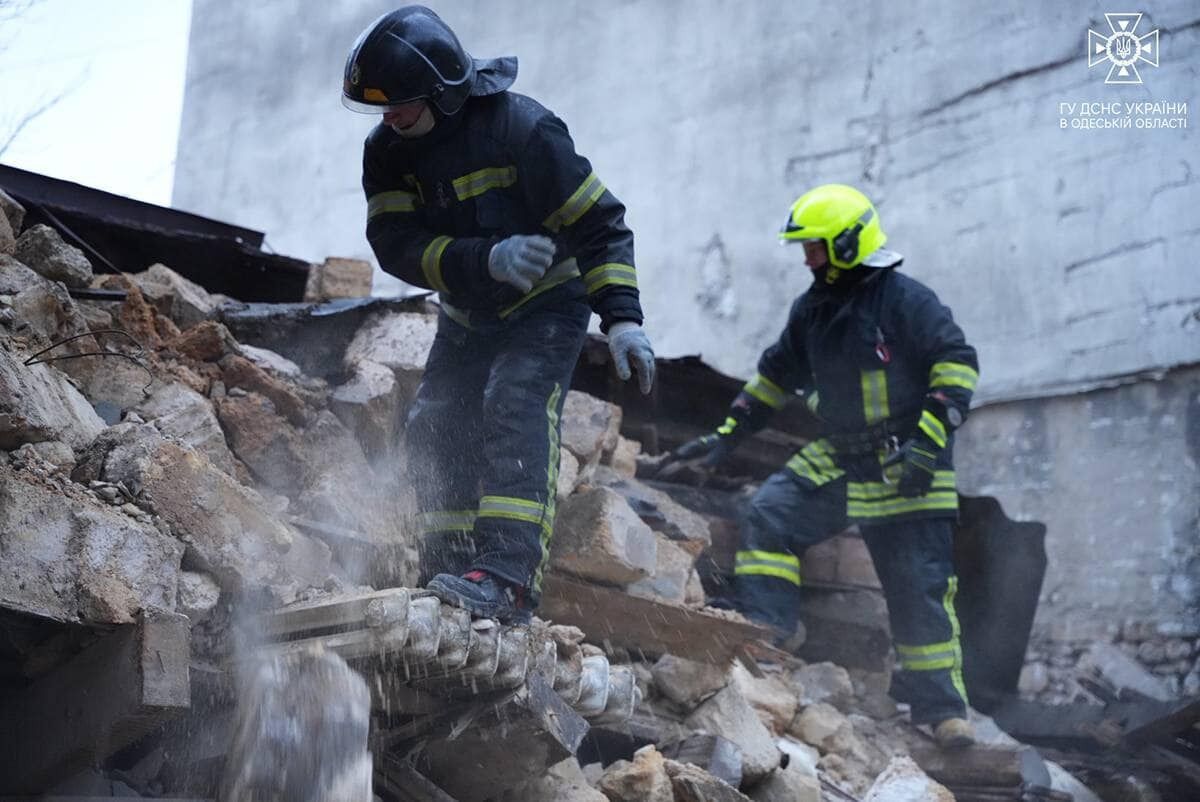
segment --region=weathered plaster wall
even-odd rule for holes
[[[960,490],[969,495],[989,495],[998,499],[1011,519],[1042,521],[1047,525],[1046,548],[1049,562],[1036,626],[1055,638],[1082,640],[1114,633],[1124,620],[1173,621],[1200,619],[1200,367],[1168,373],[1160,379],[1070,396],[991,405],[975,411],[959,435],[956,450]]]

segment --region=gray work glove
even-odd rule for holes
[[[541,279],[552,263],[556,248],[552,239],[539,235],[513,235],[493,246],[489,252],[488,263],[488,272],[494,280],[512,285],[523,294],[529,292],[537,281]]]
[[[638,376],[640,390],[644,394],[648,394],[653,384],[655,369],[655,359],[653,350],[648,338],[639,324],[629,321],[619,321],[612,324],[608,332],[609,349],[618,375],[622,380],[628,380],[631,376],[631,363]]]

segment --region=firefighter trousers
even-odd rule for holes
[[[858,525],[884,591],[898,667],[892,679],[891,696],[911,706],[913,723],[936,723],[948,718],[965,716],[968,702],[962,675],[960,627],[954,606],[957,583],[952,560],[953,518],[929,517]],[[747,616],[786,634],[794,631],[800,615],[801,556],[805,549],[842,531],[851,523],[847,515],[846,481],[844,477],[815,488],[786,469],[771,476],[752,499],[742,521],[742,546],[736,557],[735,577],[738,605]]]
[[[406,425],[409,478],[416,495],[422,585],[438,573],[462,574],[478,568],[525,589],[528,606],[536,606],[554,519],[560,443],[560,420],[565,396],[584,341],[591,309],[582,301],[569,300],[526,312],[516,319],[473,322],[467,328],[441,312],[434,343]]]

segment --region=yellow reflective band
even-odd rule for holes
[[[549,558],[557,496],[560,465],[560,434],[558,405],[561,394],[561,385],[557,382],[546,402],[549,447],[547,475],[547,492],[546,517],[550,524],[542,526],[542,532],[540,540],[541,558],[534,573],[533,586],[535,592],[540,593],[544,570]]]
[[[381,214],[397,212],[413,212],[418,206],[418,196],[414,193],[401,190],[394,190],[373,195],[368,200],[368,220]]]
[[[951,625],[951,640],[955,654],[955,663],[951,671],[951,681],[961,697],[965,705],[969,706],[969,702],[962,671],[961,628],[955,609],[954,602],[957,591],[958,579],[956,575],[951,575],[947,581],[947,589],[943,597],[943,605]]]
[[[800,561],[794,554],[751,550],[737,552],[735,560],[735,575],[749,575],[768,576],[785,580],[799,586],[801,586]]]
[[[940,448],[944,448],[947,441],[947,434],[944,426],[941,422],[933,413],[928,410],[923,410],[917,426]]]
[[[584,215],[605,191],[605,187],[593,171],[584,180],[581,184],[562,206],[546,218],[543,222],[543,226],[553,232],[557,232],[563,227],[571,225]]]
[[[818,415],[819,403],[819,397],[818,392],[814,390],[805,396],[805,404],[809,411],[814,415]]]
[[[441,293],[450,293],[442,275],[441,258],[448,245],[452,242],[452,238],[447,236],[440,236],[433,239],[424,251],[421,261],[422,271],[431,288]]]
[[[606,286],[623,286],[637,288],[636,272],[634,266],[618,263],[605,263],[591,269],[584,275],[585,288],[590,296]]]
[[[929,383],[931,387],[960,387],[974,392],[978,381],[978,372],[970,366],[962,363],[948,362],[940,362],[934,364],[930,370]]]
[[[466,510],[464,511],[436,511],[421,513],[416,516],[417,529],[423,533],[429,533],[443,531],[472,531],[477,514],[475,510]]]
[[[886,372],[882,370],[861,371],[861,382],[864,416],[866,424],[873,424],[890,417],[889,407],[887,380]]]
[[[506,166],[504,167],[491,167],[482,169],[453,180],[452,184],[458,200],[465,200],[482,194],[492,189],[503,188],[513,185],[517,179],[516,166]]]
[[[727,417],[722,425],[716,430],[719,435],[728,435],[732,434],[738,425],[738,421],[732,417]]]
[[[882,482],[848,482],[847,497],[853,500],[876,500],[897,497],[898,493],[895,485]],[[955,474],[953,470],[943,470],[935,471],[932,486],[934,490],[955,488]]]
[[[758,373],[742,387],[743,391],[772,408],[778,410],[785,405],[787,398],[787,393],[778,385],[759,373]]]
[[[958,497],[956,491],[932,491],[926,495],[910,498],[900,497],[884,500],[858,501],[847,500],[847,515],[853,519],[877,519],[917,512],[936,511],[955,511],[958,507]]]
[[[537,296],[579,276],[579,272],[576,259],[571,257],[552,266],[547,272],[529,292],[516,302],[499,310],[499,317],[505,318]]]

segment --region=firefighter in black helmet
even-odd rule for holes
[[[352,110],[384,115],[365,141],[363,183],[367,201],[367,236],[383,270],[409,283],[439,292],[441,306],[437,335],[407,423],[408,470],[418,499],[423,582],[441,598],[481,616],[522,623],[536,606],[555,513],[561,411],[592,311],[598,313],[618,375],[625,380],[636,372],[642,392],[650,392],[655,356],[643,330],[630,230],[624,224],[624,208],[575,149],[565,124],[533,99],[508,91],[516,76],[516,58],[474,60],[434,11],[411,5],[380,17],[355,41],[344,68],[343,103]]]

